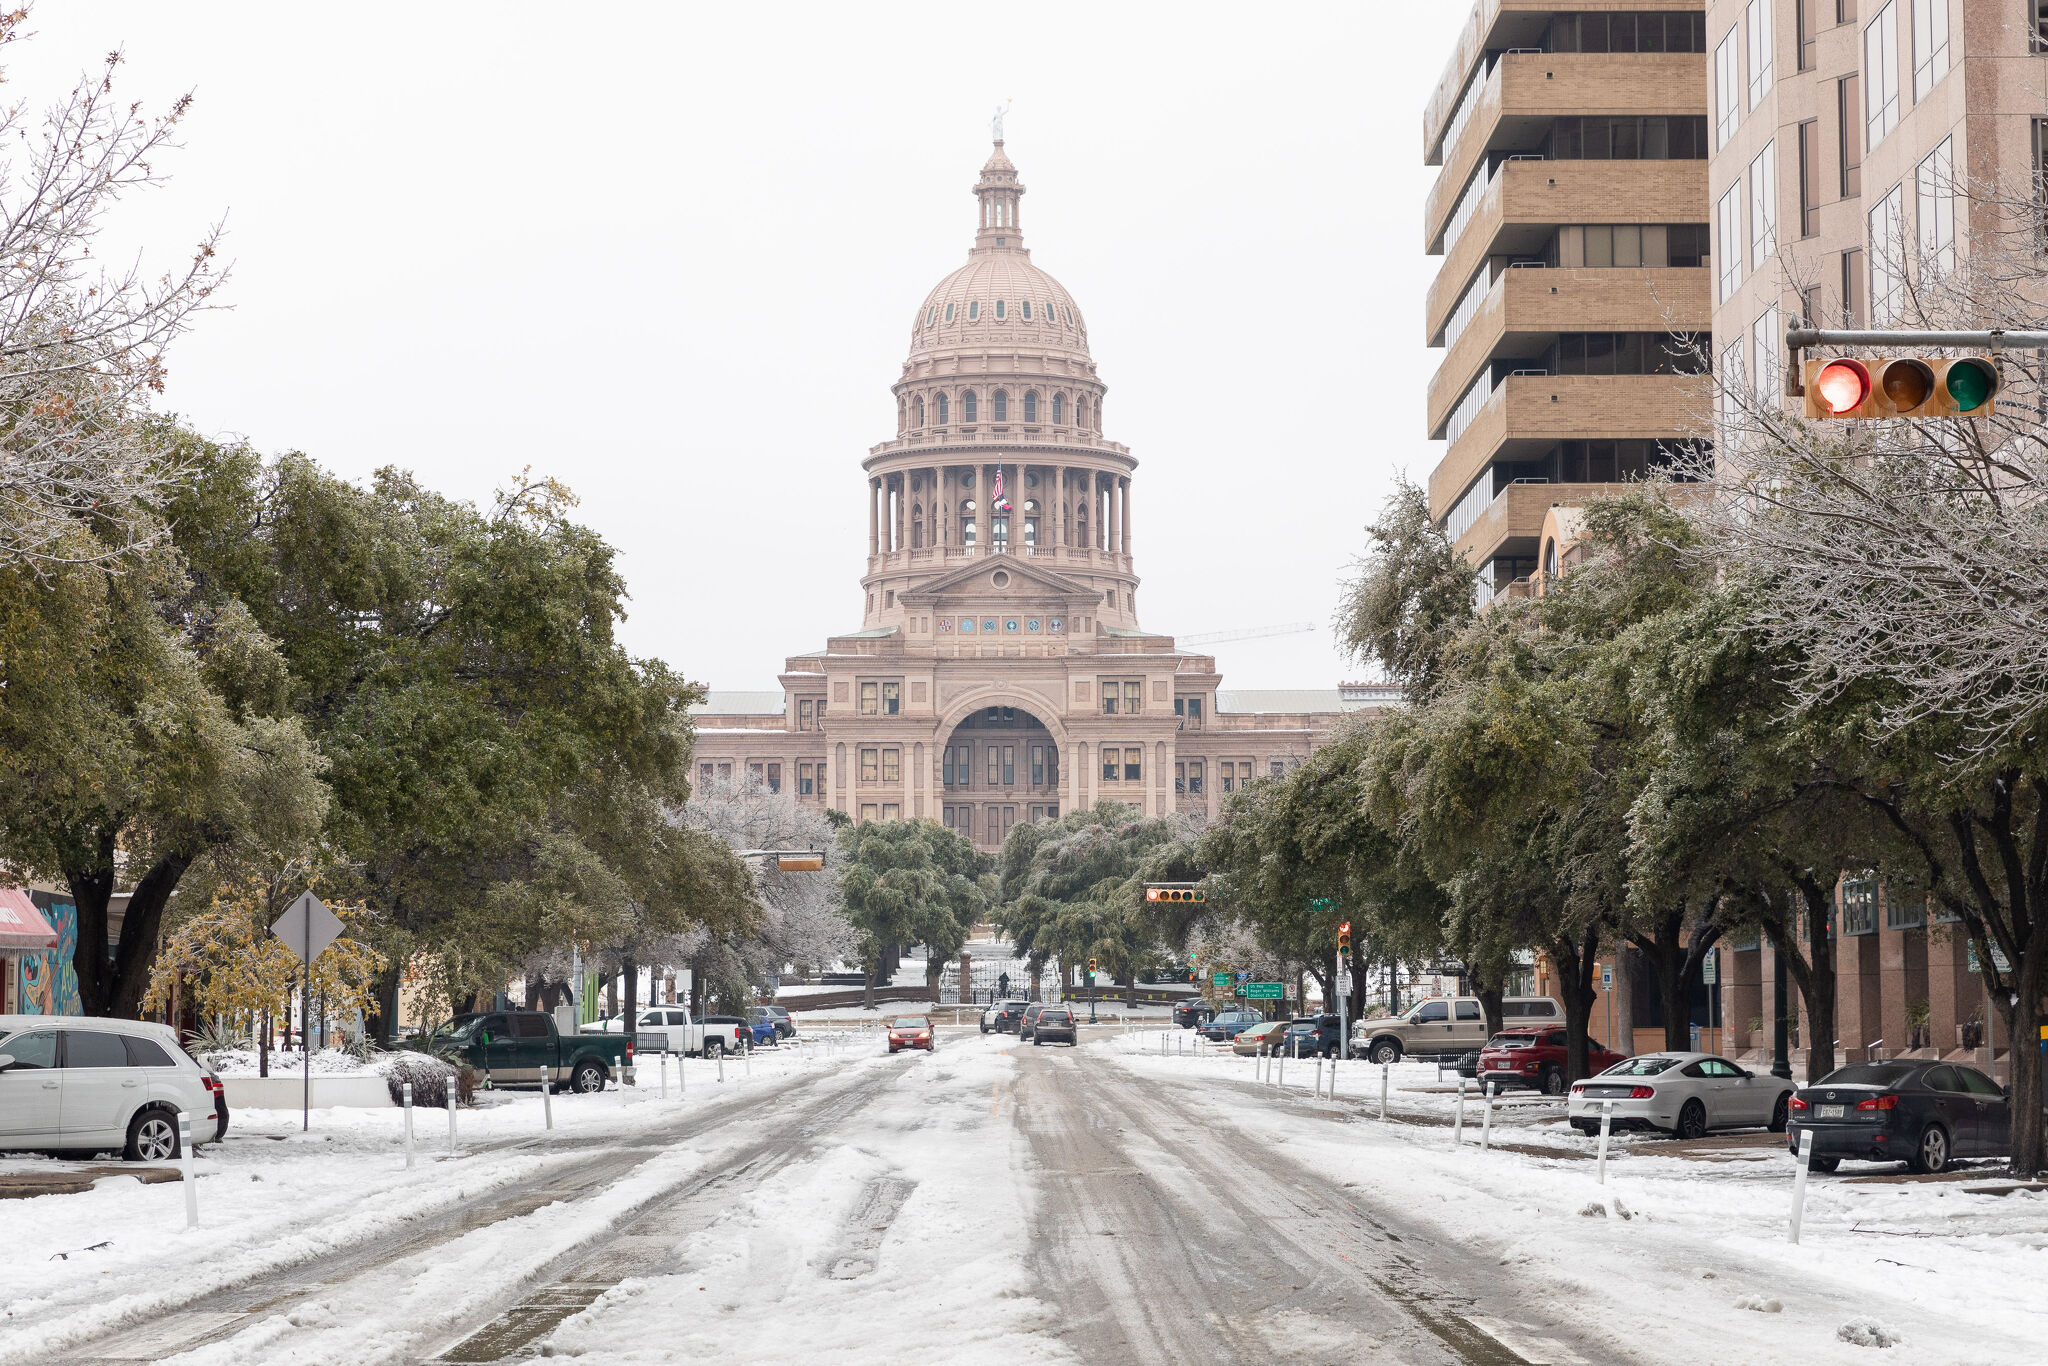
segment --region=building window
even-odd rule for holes
[[[1283,776],[1286,770],[1285,760],[1278,758],[1270,758],[1269,763],[1269,776],[1274,777]]]
[[[1053,397],[1052,404],[1052,422],[1056,425],[1063,424],[1065,419],[1065,399],[1063,394],[1056,393]]]
[[[1001,747],[993,744],[986,747],[986,782],[991,787],[1000,785],[1001,765]]]
[[[813,728],[814,716],[814,702],[810,699],[801,699],[798,703],[798,729],[803,730],[809,730]]]
[[[781,790],[781,763],[771,762],[766,764],[765,780],[768,791],[772,794],[779,794]]]
[[[730,780],[732,776],[732,765],[728,762],[720,762],[718,766],[717,776],[721,779]]]
[[[1876,17],[1864,30],[1864,61],[1862,74],[1865,87],[1865,147],[1875,147],[1896,125],[1899,118],[1899,83],[1895,0],[1888,0]]]
[[[1123,750],[1123,776],[1125,782],[1140,782],[1142,778],[1142,759],[1143,751],[1141,747],[1128,747]]]
[[[962,398],[963,410],[963,423],[972,424],[978,422],[978,396],[974,391],[970,390],[964,393]]]
[[[1876,917],[1877,883],[1871,878],[1849,879],[1842,883],[1840,891],[1841,914],[1840,921],[1842,933],[1851,936],[1874,934],[1877,929]]]
[[[860,700],[859,709],[861,715],[879,715],[879,684],[872,682],[863,682],[860,686]]]
[[[1806,72],[1814,69],[1819,22],[1818,9],[1827,0],[1796,0],[1797,52],[1797,71]]]
[[[1771,88],[1774,77],[1772,0],[1748,0],[1746,20],[1749,69],[1748,108],[1754,109]]]
[[[950,399],[946,393],[942,392],[937,397],[937,420],[939,425],[946,425],[949,421]]]
[[[749,762],[748,767],[749,773],[756,781],[763,781],[765,778],[763,764],[759,762]]]
[[[880,810],[875,804],[861,804],[860,809],[860,821],[864,823],[871,822],[877,819]]]
[[[1038,394],[1034,391],[1028,391],[1024,396],[1024,409],[1023,420],[1027,423],[1036,423],[1038,419]]]
[[[1005,787],[1015,786],[1015,747],[1011,745],[1004,745],[1002,752],[1002,782]]]
[[[945,307],[944,319],[948,324],[954,320],[955,308],[955,304],[949,302]]]
[[[2031,38],[2030,51],[2037,54],[2048,51],[2048,0],[2030,0],[2030,34]]]
[[[955,785],[955,772],[954,749],[949,746],[942,751],[942,786],[950,788]]]
[[[1604,13],[1560,14],[1551,19],[1543,49],[1550,52],[1619,53],[1704,53],[1704,16],[1696,12],[1688,14],[1626,13],[1609,15]]]
[[[815,777],[816,771],[813,765],[809,763],[799,763],[798,768],[798,795],[814,795],[817,790]]]
[[[1926,896],[1903,894],[1887,885],[1884,891],[1885,913],[1885,927],[1892,930],[1906,930],[1923,928],[1926,923]]]
[[[1799,232],[1802,239],[1816,236],[1819,230],[1818,209],[1818,120],[1809,120],[1798,125],[1798,177],[1800,208]]]
[[[1763,312],[1752,326],[1751,335],[1758,373],[1757,393],[1762,403],[1769,404],[1779,391],[1782,374],[1782,360],[1781,351],[1783,332],[1779,307],[1774,304]]]
[[[1870,306],[1872,323],[1880,327],[1898,319],[1904,302],[1903,241],[1903,186],[1895,186],[1868,214],[1869,237],[1868,242],[1871,282]]]
[[[979,306],[978,301],[971,301],[968,310],[968,320],[973,321],[978,320],[979,310]]]
[[[900,698],[901,684],[894,682],[886,682],[881,685],[881,714],[893,716],[900,714]]]
[[[1007,391],[999,389],[992,394],[992,422],[1007,422]]]
[[[1187,767],[1188,791],[1192,795],[1200,795],[1204,792],[1205,769],[1205,760],[1194,760],[1189,762]]]
[[[995,317],[1000,320],[1006,318],[1006,308],[1005,301],[999,299],[995,303]]]
[[[2048,119],[2035,118],[2032,122],[2032,153],[2033,201],[2036,207],[2036,231],[2041,241],[2048,241]],[[2042,0],[2042,4],[2048,4],[2048,0]]]
[[[1625,375],[1693,373],[1698,360],[1687,350],[1675,350],[1670,333],[1663,332],[1628,332],[1620,333],[1565,333],[1545,356],[1547,370],[1556,375]]]
[[[872,784],[878,781],[879,773],[879,751],[875,748],[861,748],[860,753],[860,781],[865,784]]]
[[[881,806],[880,817],[884,822],[894,822],[900,820],[900,805],[886,803]]]
[[[700,763],[699,768],[699,782],[708,784],[713,781],[714,775],[713,765],[709,763]]]
[[[1201,698],[1175,698],[1175,713],[1180,719],[1176,729],[1186,729],[1201,730],[1203,723],[1203,703]]]
[[[1919,166],[1916,173],[1918,245],[1923,267],[1945,275],[1954,268],[1955,204],[1952,165],[1952,139],[1946,137]]]
[[[1741,283],[1743,254],[1741,181],[1739,176],[1719,200],[1716,223],[1718,239],[1716,245],[1718,288],[1718,302],[1727,303]]]
[[[1540,150],[1552,160],[1660,160],[1705,159],[1707,151],[1705,116],[1661,116],[1590,115],[1553,118],[1547,143]],[[1100,430],[1099,403],[1091,427]]]
[[[1031,785],[1035,787],[1043,787],[1046,782],[1045,759],[1045,747],[1041,745],[1033,745],[1030,749]]]
[[[1949,0],[1913,0],[1914,99],[1916,103],[1925,98],[1947,73],[1950,63],[1949,24]]]
[[[1869,321],[1870,317],[1865,286],[1864,252],[1860,249],[1850,249],[1841,254],[1841,297],[1845,324],[1852,327]]]
[[[1752,273],[1762,270],[1777,246],[1776,229],[1776,205],[1775,140],[1768,143],[1750,167],[1750,269]]]
[[[942,822],[945,828],[950,830],[956,828],[956,808],[950,805],[942,807]]]
[[[880,752],[881,768],[880,773],[881,781],[885,783],[895,783],[901,781],[900,750],[895,748],[885,748]]]
[[[1113,682],[1104,682],[1101,686],[1101,697],[1103,714],[1117,714],[1121,695],[1121,685]]]
[[[1129,715],[1138,715],[1142,709],[1142,682],[1131,681],[1123,683],[1124,714]]]
[[[1186,778],[1186,772],[1187,766],[1185,762],[1176,762],[1175,766],[1174,787],[1175,794],[1183,794],[1187,793]]]
[[[1106,783],[1114,783],[1120,781],[1120,750],[1115,747],[1103,747],[1102,752],[1102,780]]]
[[[1725,37],[1717,46],[1714,56],[1714,111],[1716,134],[1716,151],[1726,145],[1736,128],[1740,118],[1739,27],[1731,27]]]
[[[1860,198],[1860,166],[1864,145],[1860,93],[1860,76],[1852,74],[1837,83],[1838,153],[1840,168],[1840,198]]]

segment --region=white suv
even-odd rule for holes
[[[0,1015],[0,1150],[120,1150],[128,1160],[163,1161],[180,1155],[176,1113],[183,1109],[191,1118],[195,1146],[218,1139],[225,1131],[225,1102],[217,1081],[182,1048],[173,1029],[163,1025],[122,1019]]]

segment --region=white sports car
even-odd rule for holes
[[[1598,1133],[1604,1105],[1612,1105],[1612,1128],[1657,1129],[1681,1139],[1696,1139],[1715,1129],[1762,1126],[1781,1133],[1787,1124],[1788,1098],[1795,1088],[1789,1079],[1751,1072],[1716,1055],[1686,1052],[1645,1054],[1626,1060],[1593,1077],[1572,1084],[1567,1112],[1572,1125],[1587,1135]]]

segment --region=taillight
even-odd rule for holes
[[[1583,1083],[1577,1083],[1572,1086],[1572,1093],[1576,1095],[1584,1094],[1586,1088]]]
[[[634,1057],[635,1049],[634,1041],[629,1037],[625,1044],[625,1058],[630,1061]]]
[[[1631,1088],[1629,1098],[1639,1100],[1654,1098],[1655,1093],[1653,1087],[1639,1085]]]
[[[1789,1097],[1788,1108],[1792,1110],[1803,1111],[1809,1109],[1809,1103],[1804,1099],[1796,1095]]]
[[[1871,1098],[1858,1103],[1855,1108],[1859,1111],[1890,1111],[1896,1109],[1898,1101],[1897,1095],[1887,1095]]]

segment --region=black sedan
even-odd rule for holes
[[[1003,1003],[995,1018],[994,1027],[997,1032],[1017,1032],[1023,1016],[1031,1003],[1023,1000],[1011,1000]]]
[[[1175,1004],[1172,1013],[1172,1022],[1177,1026],[1183,1028],[1194,1028],[1211,1020],[1215,1014],[1214,1008],[1207,1002],[1199,998],[1190,998]]]
[[[1810,1169],[1833,1172],[1842,1160],[1904,1161],[1914,1173],[1942,1172],[1956,1158],[2006,1156],[2010,1149],[2010,1113],[2007,1092],[1989,1077],[1968,1065],[1902,1059],[1851,1064],[1794,1093],[1788,1104],[1787,1136],[1791,1152],[1798,1154],[1803,1132],[1815,1135]]]
[[[1033,1024],[1031,1040],[1035,1047],[1057,1041],[1074,1047],[1078,1041],[1077,1023],[1071,1010],[1060,1006],[1048,1006],[1040,1011]]]

